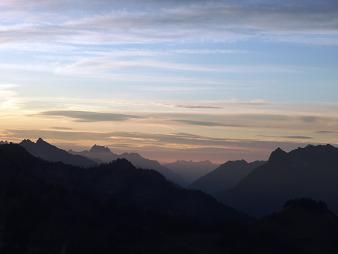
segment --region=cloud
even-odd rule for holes
[[[78,44],[87,44],[146,43],[180,41],[233,41],[246,39],[253,36],[264,39],[294,37],[304,43],[314,43],[310,40],[305,40],[313,35],[321,36],[321,40],[325,41],[329,36],[336,36],[331,41],[337,40],[338,16],[337,18],[338,5],[336,0],[323,0],[319,1],[307,0],[293,1],[289,0],[272,2],[267,0],[255,1],[247,0],[239,1],[122,1],[60,1],[29,1],[29,5],[23,1],[3,1],[1,15],[5,17],[7,21],[0,31],[3,44],[12,41],[52,41],[57,43]],[[318,43],[322,43],[319,39]]]
[[[265,135],[258,135],[261,137],[273,138],[286,139],[291,139],[302,140],[306,140],[313,139],[313,137],[300,135],[295,135],[281,136]]]
[[[283,136],[284,138],[293,139],[304,139],[304,140],[308,139],[312,139],[312,137],[306,136]]]
[[[245,127],[251,129],[251,131],[260,129],[273,130],[290,130],[303,132],[308,131],[312,132],[325,125],[338,128],[338,116],[331,116],[304,115],[299,113],[296,114],[288,111],[284,112],[278,112],[268,111],[265,107],[261,110],[253,107],[252,113],[243,113],[243,108],[242,109],[237,106],[233,108],[226,108],[226,111],[218,111],[215,113],[211,108],[211,112],[192,112],[184,113],[186,112],[149,114],[153,119],[162,119],[181,123],[191,125],[210,127],[216,126],[221,127],[236,127],[241,128]],[[244,112],[251,112],[246,108],[245,106]]]
[[[243,101],[231,100],[226,102],[222,102],[205,104],[177,104],[174,106],[178,108],[189,109],[224,109],[230,106],[247,106],[251,107],[258,106],[262,106],[270,104],[270,102],[265,100],[257,99],[255,100],[247,101]]]
[[[315,132],[318,134],[338,134],[338,131],[332,131],[324,130],[322,130],[320,131]]]
[[[185,73],[189,72],[210,73],[265,73],[269,72],[274,73],[296,73],[303,72],[305,69],[294,66],[264,65],[243,65],[239,66],[229,65],[228,66],[187,64],[172,62],[139,59],[127,60],[117,60],[110,57],[94,57],[90,58],[82,59],[65,66],[57,68],[57,73],[72,74],[82,74],[87,75],[91,73],[97,75],[104,73],[114,74],[114,73],[126,70],[146,70],[144,69],[153,70],[168,70],[181,71]]]
[[[10,110],[17,109],[18,107],[19,99],[16,91],[15,89],[19,86],[12,84],[0,84],[0,110]]]
[[[73,129],[72,128],[66,127],[53,127],[50,129],[59,130],[66,131],[64,130],[68,131]]]
[[[294,146],[301,143],[274,141],[266,141],[250,139],[242,139],[218,138],[188,133],[170,133],[166,134],[154,133],[128,132],[89,132],[73,131],[51,130],[42,129],[40,130],[26,130],[12,129],[6,131],[8,137],[25,138],[31,138],[35,139],[41,137],[48,139],[55,139],[71,141],[74,140],[93,140],[110,141],[114,145],[126,144],[127,147],[141,146],[146,147],[148,146],[174,148],[178,150],[183,150],[187,147],[192,148],[218,148],[238,150],[246,150],[265,149],[277,146],[285,146],[290,145]]]
[[[89,146],[94,143],[99,143],[109,145],[115,151],[119,151],[138,152],[151,158],[166,160],[185,159],[209,159],[220,162],[223,162],[227,160],[243,158],[248,160],[267,159],[269,154],[278,147],[288,150],[307,145],[307,143],[296,141],[273,141],[249,139],[242,139],[220,138],[206,136],[189,133],[170,133],[166,134],[156,133],[128,132],[91,132],[52,130],[23,130],[14,129],[6,131],[3,136],[7,139],[21,139],[28,138],[35,139],[40,137],[61,144],[67,144],[67,149],[76,148],[85,141]]]
[[[184,104],[186,105],[182,104],[177,105],[175,106],[179,108],[192,109],[221,109],[224,107],[220,106],[204,105],[195,105],[197,104],[192,105]]]
[[[109,138],[110,137],[110,133],[98,132],[89,132],[73,131],[51,130],[43,130],[45,129],[37,130],[28,130],[12,129],[10,130],[6,130],[7,136],[9,137],[25,139],[25,138],[36,139],[40,137],[46,139],[50,139],[54,140],[56,139],[70,141],[75,141],[92,140],[93,142],[97,140],[105,140]]]
[[[185,124],[198,126],[213,127],[237,127],[235,128],[242,127],[248,127],[246,126],[233,124],[229,124],[217,122],[205,121],[186,120],[185,120],[173,120],[173,121]]]
[[[74,119],[79,122],[95,122],[124,121],[132,119],[137,119],[142,117],[138,116],[130,115],[126,114],[106,113],[99,112],[81,111],[46,111],[38,114],[36,115],[41,116],[62,117],[66,117]]]

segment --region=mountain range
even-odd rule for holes
[[[248,220],[247,218],[229,207],[223,205],[210,196],[201,192],[183,189],[168,181],[156,171],[135,168],[131,163],[123,159],[119,159],[110,163],[88,168],[78,167],[64,164],[60,162],[47,162],[30,154],[20,145],[0,145],[0,227],[1,231],[0,240],[0,253],[137,253],[141,253],[139,248],[149,250],[167,250],[160,241],[165,241],[167,246],[171,241],[173,232],[190,232],[192,225],[216,225],[234,221]],[[176,247],[171,248],[184,250],[184,241],[180,240],[180,248]]]
[[[72,150],[68,152],[72,154],[85,157],[95,161],[99,163],[105,162],[110,162],[119,158],[128,160],[134,165],[139,168],[150,169],[156,170],[164,176],[169,180],[180,185],[185,185],[184,179],[179,175],[173,172],[165,166],[161,165],[158,161],[145,158],[140,155],[136,153],[126,153],[118,154],[114,153],[107,147],[95,145],[88,150],[79,152],[72,151]]]
[[[189,161],[180,160],[173,162],[164,164],[164,166],[170,169],[170,170],[183,178],[187,184],[190,184],[200,177],[205,175],[212,171],[213,170],[218,167],[218,165],[208,160],[204,161]]]
[[[195,189],[203,191],[210,194],[215,195],[223,191],[229,190],[233,188],[254,169],[266,163],[262,161],[257,161],[249,163],[244,160],[239,160],[237,161],[229,161],[223,164],[216,169],[209,173],[201,177],[194,182],[188,187],[191,189]]]
[[[143,210],[155,211],[167,215],[185,216],[202,220],[206,219],[211,220],[219,220],[217,219],[240,217],[239,213],[232,209],[226,207],[202,192],[186,190],[168,181],[156,171],[152,170],[139,169],[135,167],[128,161],[124,159],[118,159],[112,162],[88,168],[82,168],[64,164],[60,162],[55,163],[42,160],[33,156],[18,145],[2,145],[0,148],[0,164],[5,165],[4,176],[5,179],[8,174],[15,178],[29,182],[41,183],[75,193],[76,192],[103,200],[112,199],[124,205],[139,208]],[[19,162],[16,158],[20,158]]]
[[[62,162],[70,165],[84,167],[89,167],[94,166],[98,163],[83,156],[71,154],[57,147],[50,144],[43,140],[44,139],[39,138],[36,142],[26,139],[19,144],[26,149],[30,153],[35,156],[47,161],[56,162]]]
[[[338,213],[338,149],[330,145],[322,145],[316,146],[310,145],[306,147],[294,150],[288,153],[279,148],[272,153],[267,163],[255,169],[246,177],[239,182],[233,189],[224,191],[218,194],[218,198],[224,202],[241,211],[252,215],[259,216],[266,215],[281,208],[287,200],[297,198],[307,197],[325,201],[332,210]]]
[[[0,152],[0,253],[30,253],[53,254],[66,253],[70,254],[111,253],[209,253],[216,254],[220,253],[241,254],[248,253],[279,254],[290,253],[305,254],[338,253],[338,218],[330,209],[337,212],[338,149],[332,146],[309,146],[297,149],[288,153],[278,149],[272,153],[268,161],[255,168],[232,189],[220,192],[218,198],[230,206],[221,203],[204,192],[185,189],[167,180],[157,171],[137,168],[127,160],[121,159],[88,167],[67,165],[61,162],[49,162],[34,156],[21,145],[13,144],[1,144]],[[238,169],[250,163],[239,161],[228,163],[227,167],[232,164],[238,164]],[[257,219],[243,214],[245,213],[260,217]],[[232,206],[243,212],[237,212]]]

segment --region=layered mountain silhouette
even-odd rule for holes
[[[266,163],[262,161],[257,161],[249,163],[244,160],[239,160],[237,161],[229,161],[223,164],[211,172],[204,176],[198,179],[189,186],[189,188],[194,189],[201,190],[207,193],[214,195],[218,194],[219,192],[231,189],[234,187],[245,177],[253,170],[258,167]]]
[[[334,202],[327,206],[324,202],[305,198],[293,199],[283,203],[280,208],[269,215],[259,219],[252,219],[221,203],[203,192],[184,189],[171,182],[154,170],[138,169],[125,159],[118,159],[109,163],[86,168],[69,165],[59,162],[48,162],[34,156],[19,145],[11,144],[2,144],[0,150],[0,253],[66,253],[70,254],[111,253],[207,253],[216,254],[220,253],[241,254],[248,253],[279,254],[338,253],[338,217],[327,207],[333,207]],[[279,149],[274,152],[267,163],[255,169],[231,191],[239,195],[234,191],[254,175],[261,177],[261,172],[268,171],[268,176],[261,185],[267,180],[274,197],[278,200],[277,188],[283,187],[280,192],[283,197],[290,196],[289,188],[295,192],[294,185],[297,181],[304,186],[304,191],[294,196],[318,196],[331,193],[330,200],[336,200],[336,189],[332,184],[336,182],[337,148],[330,146],[310,146],[287,153]],[[265,207],[270,205],[270,199],[265,199],[256,192],[257,203],[252,204]],[[273,188],[277,178],[288,185],[279,185]],[[319,179],[313,179],[320,176],[319,172],[326,176]],[[310,182],[314,187],[310,194]],[[245,197],[251,197],[249,192]],[[328,174],[332,179],[328,181]],[[326,187],[320,184],[327,183]]]
[[[71,154],[57,147],[50,144],[43,140],[44,139],[39,138],[36,142],[26,139],[19,144],[26,149],[30,153],[35,156],[47,161],[56,162],[62,162],[70,165],[84,167],[89,167],[93,166],[97,164],[96,162],[87,158],[83,156]]]
[[[247,234],[242,234],[241,242],[244,243],[233,253],[281,253],[295,254],[322,253],[336,253],[338,246],[337,238],[338,236],[338,219],[336,215],[328,209],[325,203],[303,198],[288,201],[280,211],[256,221],[251,225]]]
[[[162,245],[156,241],[170,239],[171,230],[186,231],[193,223],[212,224],[224,223],[230,220],[242,220],[243,216],[231,208],[224,206],[211,197],[201,192],[183,189],[168,181],[156,171],[135,168],[131,163],[123,159],[91,168],[82,168],[64,164],[60,162],[54,163],[44,161],[31,155],[21,145],[0,145],[0,204],[1,208],[0,219],[1,237],[0,253],[30,253],[33,249],[35,253],[67,253],[116,253],[140,253],[140,248],[148,248],[147,254],[153,247],[157,251]]]
[[[65,191],[69,191],[82,193],[98,199],[113,199],[124,205],[135,207],[145,210],[154,211],[168,215],[186,216],[195,219],[206,220],[222,220],[228,218],[239,218],[241,215],[234,210],[221,204],[211,197],[201,192],[188,190],[182,188],[168,181],[160,174],[153,170],[139,169],[135,167],[128,161],[124,159],[118,159],[115,161],[89,168],[82,168],[64,164],[59,162],[57,163],[47,162],[33,156],[21,147],[13,144],[0,146],[0,161],[1,165],[5,165],[1,171],[4,175],[9,174],[28,182],[39,181],[44,184],[59,188]]]
[[[253,215],[260,216],[268,214],[281,208],[287,200],[297,198],[308,197],[325,201],[332,210],[338,213],[338,149],[330,145],[326,145],[314,146],[310,145],[306,147],[294,150],[288,153],[280,149],[278,149],[272,153],[267,163],[255,169],[236,186],[231,190],[225,191],[219,195],[219,199],[241,211]]]
[[[197,179],[207,174],[216,168],[217,168],[218,165],[213,163],[212,162],[208,160],[204,161],[190,161],[178,160],[178,161],[170,163],[164,164],[164,166],[170,169],[170,170],[183,178],[187,184],[191,184],[193,182]]]
[[[154,160],[147,159],[136,153],[126,153],[118,154],[114,153],[107,147],[95,145],[88,150],[90,151],[86,151],[78,152],[70,151],[70,153],[86,157],[90,159],[100,163],[105,162],[110,162],[117,159],[125,159],[131,162],[135,166],[139,168],[150,169],[156,170],[164,176],[169,180],[180,185],[184,185],[185,183],[183,179],[177,174],[176,174],[169,169],[159,163],[158,161]]]

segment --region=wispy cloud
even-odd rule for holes
[[[175,106],[179,108],[192,109],[221,109],[224,107],[220,106],[205,105],[201,105],[193,104],[195,105],[189,104],[191,105],[187,104],[180,104]]]
[[[123,6],[117,1],[99,1],[94,3],[90,1],[84,1],[71,3],[67,1],[30,1],[29,5],[21,1],[14,1],[2,3],[2,9],[8,20],[12,25],[5,26],[2,30],[2,42],[26,40],[35,41],[52,41],[83,44],[83,42],[96,44],[109,43],[139,43],[159,41],[188,40],[212,40],[231,41],[246,38],[251,36],[272,37],[287,33],[292,38],[292,32],[304,32],[304,38],[307,34],[336,35],[338,20],[337,16],[338,6],[335,0],[312,1],[312,0],[274,2],[266,1],[233,1],[152,1],[142,2],[143,6],[137,1],[126,1]],[[89,13],[85,17],[83,13]]]
[[[211,127],[235,127],[233,128],[245,127],[242,125],[222,123],[220,122],[204,121],[186,120],[185,120],[184,119],[180,120],[174,120],[174,121],[185,124],[190,125],[200,126]],[[247,127],[249,126],[244,126]]]
[[[214,65],[216,66],[195,64],[186,64],[171,62],[138,59],[121,61],[105,57],[101,58],[89,58],[81,60],[59,68],[57,69],[57,73],[74,74],[83,74],[85,75],[89,73],[96,74],[109,73],[113,74],[120,71],[127,70],[169,70],[180,71],[185,73],[189,72],[210,73],[268,73],[266,72],[275,73],[292,73],[303,72],[305,69],[295,66],[283,66],[275,65],[277,66],[265,65],[248,66],[242,65],[236,66],[232,65],[226,66]]]
[[[338,134],[338,131],[332,131],[324,130],[320,130],[322,131],[318,131],[315,133],[320,134],[328,135],[333,134]]]
[[[296,148],[300,146],[305,146],[307,143],[299,142],[273,141],[263,141],[259,140],[218,138],[186,133],[170,133],[166,134],[133,132],[105,132],[107,133],[95,132],[60,131],[52,130],[7,130],[7,137],[24,138],[28,137],[34,139],[41,137],[52,140],[58,143],[71,140],[86,140],[97,143],[108,144],[112,149],[120,151],[138,151],[151,157],[167,159],[188,158],[194,159],[207,158],[221,162],[230,159],[244,158],[249,160],[260,159],[266,159],[272,150],[278,147],[288,150]]]
[[[308,140],[313,139],[313,137],[300,135],[293,135],[281,136],[265,135],[260,135],[260,137],[274,138],[283,139],[288,139],[303,140]]]
[[[17,86],[18,85],[10,84],[0,84],[0,110],[12,110],[17,108],[18,107],[19,99],[15,90],[15,89]],[[3,111],[2,114],[4,113]]]
[[[74,119],[77,121],[82,122],[93,122],[120,121],[124,121],[132,119],[137,119],[142,117],[138,116],[125,114],[109,113],[96,112],[82,111],[46,111],[38,114],[36,114],[40,116],[61,117],[66,117]]]

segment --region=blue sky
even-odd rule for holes
[[[338,2],[334,0],[269,1],[265,0],[224,1],[191,0],[183,1],[166,0],[160,1],[107,1],[3,0],[0,4],[0,76],[0,138],[14,140],[43,136],[66,148],[83,148],[94,142],[107,145],[118,151],[137,151],[161,160],[209,158],[218,161],[240,157],[249,159],[266,158],[270,150],[278,146],[288,149],[307,143],[338,143],[338,69]],[[182,138],[182,134],[191,135],[190,139]],[[68,134],[79,135],[76,140]]]

